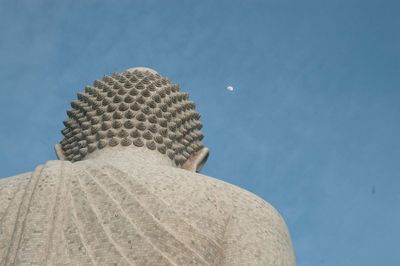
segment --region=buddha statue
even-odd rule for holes
[[[144,68],[133,68],[96,81],[77,96],[77,100],[73,101],[62,131],[64,138],[55,148],[58,160],[49,161],[39,166],[33,171],[0,180],[0,265],[222,265],[283,265],[287,266],[296,265],[287,227],[278,212],[261,198],[245,190],[217,179],[198,174],[207,159],[209,151],[202,143],[200,115],[195,111],[195,104],[189,100],[189,96],[152,69]]]

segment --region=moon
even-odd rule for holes
[[[233,92],[231,91],[235,91],[234,90],[233,86],[227,86],[226,90],[227,88],[227,90]]]

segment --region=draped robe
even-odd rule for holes
[[[74,163],[63,161],[51,161],[39,166],[32,172],[0,180],[0,265],[295,265],[290,239],[286,226],[279,214],[265,201],[249,192],[219,180],[196,173],[164,165],[149,165],[144,162],[118,165],[102,160],[89,159]]]

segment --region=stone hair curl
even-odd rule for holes
[[[79,98],[71,103],[71,109],[67,111],[69,119],[64,122],[65,128],[61,131],[65,138],[60,143],[65,159],[73,162],[82,160],[88,154],[96,150],[119,145],[126,146],[146,147],[151,150],[155,150],[168,156],[178,166],[182,166],[191,155],[203,148],[200,115],[195,110],[195,104],[189,100],[189,95],[179,91],[179,86],[171,84],[168,79],[150,71],[135,69],[103,77],[103,79],[94,81],[93,86],[86,86],[84,92],[77,94]]]

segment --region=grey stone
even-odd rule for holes
[[[289,265],[296,265],[287,227],[278,212],[266,202],[252,193],[230,184],[198,173],[208,156],[208,149],[203,146],[199,115],[194,110],[194,104],[188,101],[188,95],[181,93],[176,85],[172,85],[152,69],[136,68],[103,79],[86,88],[71,105],[63,133],[65,138],[55,147],[59,160],[51,161],[39,166],[32,172],[0,180],[0,265]]]

